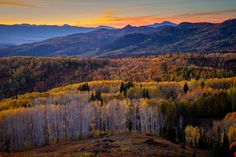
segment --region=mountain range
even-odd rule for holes
[[[85,33],[79,33],[62,37],[58,37],[38,42],[11,47],[0,50],[0,57],[9,56],[68,56],[91,57],[112,57],[110,58],[123,57],[140,56],[155,55],[167,53],[176,53],[195,52],[199,53],[216,52],[236,52],[236,19],[231,19],[218,24],[210,23],[191,23],[185,22],[177,25],[167,22],[164,25],[158,24],[136,27],[129,25],[121,29],[110,29],[105,27]]]
[[[85,33],[104,28],[107,29],[116,29],[113,27],[102,25],[101,25],[97,27],[85,27],[71,26],[66,24],[62,26],[52,25],[40,25],[20,24],[16,24],[14,25],[0,25],[0,35],[1,33],[0,40],[0,48],[5,48],[10,47],[14,45],[18,45],[28,43],[40,41],[56,37],[69,35],[77,33]],[[176,24],[168,21],[165,21],[161,23],[157,23],[150,25],[146,25],[155,28],[165,26],[176,26]]]
[[[18,24],[14,25],[0,25],[0,32],[1,36],[0,37],[0,47],[2,47],[1,45],[7,46],[8,45],[13,45],[11,44],[17,45],[27,43],[40,41],[56,37],[69,35],[77,33],[85,33],[103,28],[110,29],[115,29],[112,27],[107,26],[89,27],[81,27],[66,25],[66,24],[62,26],[52,25],[39,25],[21,24]]]

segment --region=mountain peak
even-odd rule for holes
[[[68,24],[64,24],[63,27],[70,27],[72,26]]]
[[[111,29],[109,30],[116,29],[114,27],[103,25],[99,25],[99,26],[95,28],[100,29]]]
[[[122,28],[125,29],[131,29],[136,28],[136,27],[129,24],[124,27]]]
[[[158,27],[169,26],[176,26],[178,25],[169,21],[164,21],[160,23],[155,23],[150,25],[146,25],[149,27],[158,28]]]
[[[170,21],[164,21],[160,23],[163,24],[176,24]]]

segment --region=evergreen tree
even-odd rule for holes
[[[90,89],[88,83],[86,85],[86,90],[89,91],[90,91]]]
[[[85,83],[81,85],[78,87],[78,90],[83,91],[89,91],[90,90],[89,87],[88,83]]]
[[[146,98],[146,89],[144,88],[142,92],[142,98]]]
[[[187,82],[185,82],[183,89],[184,93],[186,94],[188,92],[189,88]]]
[[[96,99],[94,95],[94,93],[92,93],[91,96],[90,100],[93,101],[97,100]]]
[[[124,95],[126,98],[127,94],[127,90],[124,90]]]
[[[97,91],[96,91],[95,95],[95,99],[101,101],[102,100],[101,91],[99,90]]]
[[[150,91],[146,90],[146,95],[145,93],[146,98],[150,99],[149,92]]]
[[[125,90],[125,86],[123,82],[122,81],[120,88],[120,93],[121,93]]]
[[[126,86],[127,90],[128,89],[132,87],[134,87],[133,82],[128,82]]]

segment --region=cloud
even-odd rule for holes
[[[12,1],[0,1],[0,5],[14,6],[21,7],[36,7],[36,6],[29,3],[20,2]]]
[[[187,13],[174,16],[172,17],[182,17],[193,16],[191,17],[196,16],[202,16],[217,15],[215,16],[222,14],[227,14],[232,13],[236,15],[236,9],[232,9],[228,10],[223,10],[215,11],[207,12],[193,13]]]
[[[168,17],[164,17],[167,19],[177,23],[184,22],[212,22],[217,23],[222,22],[226,20],[236,18],[236,9],[228,9],[230,10],[225,10],[211,11],[207,12],[189,13],[181,14]]]

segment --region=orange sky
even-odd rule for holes
[[[165,21],[171,21],[177,23],[186,21],[189,22],[215,22],[213,23],[221,22],[228,19],[236,18],[236,0],[162,0],[115,0],[67,0],[0,0],[0,23],[5,24],[17,24],[21,23],[38,24],[60,25],[67,24],[81,26],[90,26],[107,25],[115,27],[122,27],[128,24],[137,26],[155,23]]]

